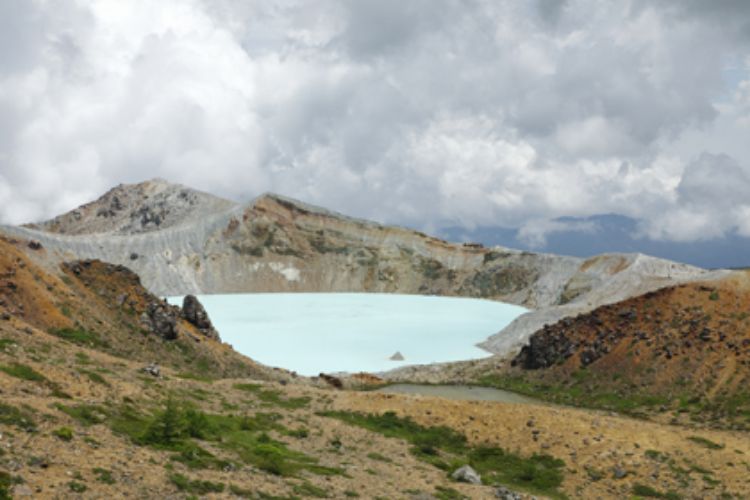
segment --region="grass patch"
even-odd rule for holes
[[[376,452],[372,452],[367,454],[367,457],[373,460],[379,461],[387,463],[391,463],[393,461],[392,460]]]
[[[294,485],[293,490],[294,493],[308,497],[323,498],[328,498],[328,492],[324,489],[316,486],[306,481],[298,485]]]
[[[17,346],[17,342],[15,340],[7,338],[1,338],[0,341],[0,351],[5,353],[9,352],[11,347]]]
[[[56,404],[55,407],[56,408],[69,416],[84,426],[89,426],[99,424],[105,422],[108,417],[108,411],[103,407],[95,405],[84,405],[68,406],[60,404]]]
[[[79,369],[81,370],[77,370],[82,374],[86,376],[94,383],[108,387],[112,387],[111,386],[108,381],[101,375],[95,371]]]
[[[75,493],[82,493],[86,491],[88,489],[86,485],[80,482],[76,481],[69,481],[68,486],[69,490]]]
[[[41,374],[35,371],[34,369],[27,365],[16,363],[9,365],[0,365],[0,370],[10,376],[20,379],[35,382],[47,382],[47,379]]]
[[[21,430],[28,432],[32,432],[36,430],[36,425],[32,416],[27,412],[10,405],[0,402],[0,423],[13,426]]]
[[[418,458],[444,470],[451,471],[463,464],[469,464],[482,475],[484,482],[488,484],[512,486],[532,493],[547,495],[554,498],[564,497],[558,490],[562,482],[564,462],[548,455],[535,455],[525,458],[501,448],[484,446],[475,447],[469,446],[465,436],[448,427],[442,426],[427,427],[419,425],[408,417],[398,417],[394,412],[387,412],[381,415],[355,413],[351,412],[325,412],[320,415],[337,419],[392,438],[403,439],[413,445],[411,452]]]
[[[109,347],[109,343],[102,339],[98,333],[89,331],[81,328],[59,328],[55,329],[50,329],[49,333],[69,342],[79,345],[94,347]]]
[[[698,436],[689,436],[687,439],[706,448],[714,450],[719,450],[725,447],[723,444],[719,444],[702,437]]]
[[[593,373],[585,369],[581,369],[572,375],[570,384],[535,381],[530,380],[522,375],[491,375],[482,377],[475,382],[479,385],[496,388],[510,391],[553,403],[564,405],[607,410],[642,418],[644,410],[648,411],[669,404],[669,398],[660,395],[636,392],[629,389],[617,391],[609,387],[599,387],[596,383],[596,378]]]
[[[291,410],[303,408],[308,406],[311,400],[309,397],[287,398],[282,397],[281,391],[269,389],[264,389],[260,384],[235,384],[233,388],[245,392],[249,392],[253,394],[262,402],[269,406],[274,406]]]
[[[91,364],[91,360],[90,357],[85,353],[80,351],[75,353],[75,361],[77,364],[86,365]]]
[[[207,481],[208,480],[192,480],[181,474],[176,473],[169,476],[170,481],[181,491],[202,495],[210,493],[221,493],[224,491],[225,487],[224,483]]]
[[[22,479],[16,476],[12,476],[8,473],[4,471],[0,470],[0,500],[8,500],[12,499],[11,490],[14,485],[22,482]]]
[[[71,441],[73,438],[73,430],[68,427],[62,427],[52,431],[53,435],[64,441]]]
[[[282,416],[276,413],[259,413],[243,416],[211,414],[199,410],[187,402],[168,399],[161,408],[151,413],[143,413],[131,405],[124,405],[110,410],[95,406],[81,405],[73,407],[58,405],[59,409],[85,425],[105,423],[116,433],[129,437],[136,444],[173,452],[172,459],[183,463],[191,468],[223,468],[230,463],[215,456],[200,446],[199,441],[210,442],[232,454],[240,461],[280,476],[293,476],[302,471],[323,475],[343,474],[342,469],[320,466],[316,458],[287,448],[286,444],[269,436],[268,432],[287,433],[287,429],[280,423]]]
[[[111,485],[116,483],[116,482],[112,475],[111,471],[98,467],[94,467],[92,471],[96,477],[97,481],[102,483]]]
[[[438,485],[435,489],[435,497],[439,500],[462,500],[467,498],[455,489]]]
[[[640,497],[653,498],[659,498],[671,500],[680,500],[681,496],[675,492],[671,490],[665,493],[655,489],[647,485],[636,483],[632,489],[632,493]]]
[[[206,383],[212,383],[215,379],[209,376],[199,374],[191,372],[179,372],[175,376],[182,379],[199,381]]]
[[[668,456],[665,454],[656,450],[649,449],[644,452],[646,457],[659,462],[664,462],[667,460]]]

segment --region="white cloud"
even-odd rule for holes
[[[57,2],[0,0],[0,220],[15,223],[52,216],[98,195],[113,184],[160,176],[240,200],[271,190],[353,214],[392,222],[434,226],[451,223],[521,225],[531,241],[560,228],[546,221],[563,215],[578,216],[613,212],[640,218],[651,238],[692,239],[734,231],[747,232],[746,209],[738,191],[713,181],[716,168],[735,179],[750,165],[746,141],[750,117],[749,73],[726,84],[722,67],[728,59],[741,61],[750,41],[745,3],[724,1],[708,11],[702,2],[671,4],[641,0],[613,3],[585,0],[523,2],[482,0],[433,2],[286,0],[259,3],[230,0],[166,0],[159,2],[102,0]],[[733,201],[728,218],[705,200],[715,195]],[[732,156],[700,156],[705,150]]]

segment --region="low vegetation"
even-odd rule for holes
[[[724,448],[724,444],[719,444],[712,441],[703,437],[697,436],[689,436],[688,438],[689,440],[706,448],[714,450],[719,450]]]
[[[136,444],[172,452],[172,459],[194,469],[208,468],[221,469],[231,465],[231,460],[252,465],[273,474],[283,476],[294,476],[304,470],[315,474],[330,475],[343,473],[340,469],[319,465],[318,460],[303,453],[291,450],[282,442],[272,437],[270,433],[276,432],[283,435],[296,434],[280,423],[282,416],[278,414],[261,412],[245,415],[225,415],[206,413],[187,402],[167,399],[161,408],[149,413],[140,412],[135,406],[126,404],[116,408],[86,405],[69,406],[59,405],[59,409],[84,425],[107,423],[115,433],[127,436]],[[219,458],[201,446],[200,442],[210,442],[215,446],[228,452],[232,459]]]
[[[598,385],[595,380],[595,376],[587,370],[581,369],[572,378],[570,382],[557,382],[534,380],[524,375],[496,374],[482,377],[475,382],[480,385],[507,390],[557,404],[614,411],[636,417],[642,416],[649,411],[669,403],[669,399],[663,396],[653,394],[630,391],[616,391],[610,387]]]
[[[680,500],[682,497],[675,492],[671,491],[665,493],[658,490],[650,486],[637,483],[632,487],[632,493],[638,497],[651,498],[658,498],[670,500]]]
[[[192,480],[181,474],[178,473],[170,475],[169,479],[179,490],[190,493],[201,495],[212,493],[221,493],[224,491],[225,487],[224,483],[207,481],[208,480]]]
[[[19,429],[28,432],[32,432],[36,430],[36,424],[33,417],[29,412],[7,404],[0,402],[0,423],[18,428]]]
[[[441,426],[425,427],[406,417],[400,417],[391,411],[380,415],[355,413],[351,412],[325,412],[321,414],[389,437],[402,439],[412,444],[411,452],[419,459],[450,472],[465,464],[469,464],[482,475],[483,481],[488,484],[509,486],[536,494],[541,494],[560,499],[562,495],[558,488],[562,484],[564,462],[548,455],[534,455],[526,458],[498,447],[484,446],[469,446],[465,436],[448,427]]]
[[[100,335],[94,332],[89,331],[82,328],[59,328],[55,329],[50,329],[49,333],[69,342],[79,345],[98,348],[107,347],[110,345],[102,339]]]
[[[0,365],[0,370],[10,376],[20,379],[35,382],[47,382],[47,378],[29,366],[17,363],[14,363],[10,365]]]
[[[234,388],[241,391],[252,393],[262,402],[269,406],[273,406],[285,409],[293,410],[307,407],[310,402],[310,397],[288,398],[284,398],[279,390],[265,389],[261,384],[235,384]]]

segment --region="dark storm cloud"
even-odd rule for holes
[[[585,0],[519,2],[481,0],[345,1],[325,0],[260,2],[181,0],[119,2],[111,0],[55,4],[0,0],[0,27],[0,191],[0,219],[16,222],[49,216],[87,200],[117,182],[134,182],[156,175],[235,198],[248,198],[269,189],[358,215],[428,227],[444,223],[524,225],[535,239],[560,228],[547,221],[560,216],[615,212],[642,219],[652,237],[692,238],[694,233],[672,231],[664,214],[700,213],[707,221],[719,216],[697,198],[695,164],[710,171],[730,162],[746,169],[750,156],[740,145],[750,121],[747,47],[742,40],[749,17],[741,2],[721,2],[712,10],[704,2],[604,2]],[[721,231],[741,230],[737,217],[719,226]],[[732,153],[733,157],[701,157],[703,151]],[[732,61],[732,79],[727,79],[727,61]]]

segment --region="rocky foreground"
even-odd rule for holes
[[[139,277],[126,268],[97,261],[76,261],[54,267],[36,240],[0,239],[0,498],[100,498],[104,496],[150,498],[439,498],[624,498],[632,496],[675,498],[744,498],[750,493],[746,479],[750,473],[750,439],[747,433],[632,419],[611,413],[558,406],[465,402],[355,390],[383,383],[376,376],[360,375],[344,381],[327,375],[306,380],[286,371],[260,366],[223,344],[199,304],[189,298],[182,308],[170,306],[141,286]],[[575,352],[569,359],[580,362],[581,356]]]

